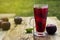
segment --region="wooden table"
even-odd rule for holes
[[[23,20],[21,25],[16,26],[18,27],[14,27],[15,25],[13,19],[14,18],[10,18],[11,26],[10,30],[5,33],[5,35],[2,40],[28,40],[28,38],[31,40],[33,40],[33,34],[26,34],[24,33],[26,28],[33,27],[30,25],[29,24],[31,17],[22,17]],[[58,29],[56,33],[56,35],[49,35],[46,40],[60,40],[60,21],[55,17],[48,17],[47,20],[47,24],[51,24],[50,23],[57,25],[57,29]],[[39,40],[41,39],[36,39]],[[43,40],[43,39],[42,38],[42,40]],[[45,40],[45,39],[44,38],[44,40]]]

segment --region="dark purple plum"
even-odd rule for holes
[[[5,32],[5,30],[9,30],[11,25],[10,22],[2,22],[1,25],[2,28]]]
[[[1,21],[0,19],[0,29],[1,27],[2,19]]]
[[[57,29],[56,25],[52,24],[48,24],[46,27],[46,30],[48,34],[53,35],[54,35],[57,30]]]
[[[15,24],[21,24],[22,22],[22,18],[20,17],[15,17],[14,20]]]
[[[1,20],[8,22],[9,21],[8,17],[2,17]]]

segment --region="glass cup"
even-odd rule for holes
[[[40,36],[44,36],[45,26],[46,28],[46,22],[48,11],[48,4],[34,4],[34,15],[35,23],[36,31],[35,35]]]

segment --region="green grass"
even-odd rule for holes
[[[33,14],[32,15],[33,11],[33,7],[32,9],[33,5],[33,0],[0,0],[0,13],[16,13],[16,15],[25,16],[32,16]]]
[[[33,5],[34,3],[38,3],[43,4],[41,3],[48,4],[49,5],[49,9],[48,16],[55,16],[59,19],[60,19],[59,15],[60,17],[60,4],[59,6],[60,2],[59,0],[0,0],[0,13],[16,13],[16,15],[21,16],[33,16]]]

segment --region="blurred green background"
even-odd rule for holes
[[[0,13],[16,13],[16,15],[21,16],[33,16],[33,4],[38,3],[43,4],[41,3],[48,4],[49,5],[49,9],[48,16],[56,16],[59,20],[60,18],[60,1],[58,0],[0,0]]]

